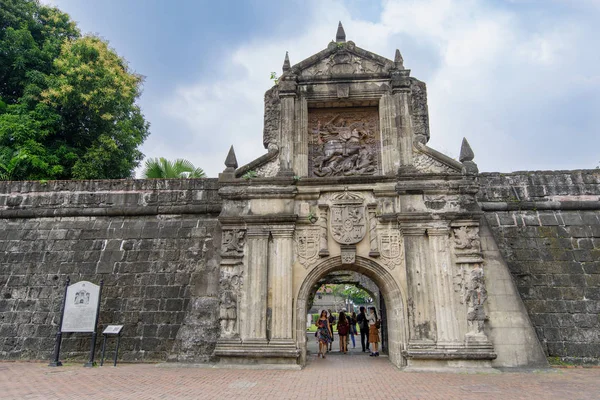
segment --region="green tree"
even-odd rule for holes
[[[162,157],[160,158],[151,158],[146,160],[143,173],[143,177],[147,179],[160,178],[164,179],[167,178],[203,178],[207,176],[201,168],[196,168],[190,161],[183,159],[178,159],[174,161],[170,161]]]
[[[36,0],[0,0],[0,171],[5,171],[0,179],[107,179],[128,177],[144,156],[138,149],[147,136],[149,126],[135,102],[141,93],[142,77],[130,71],[125,61],[109,48],[106,42],[96,36],[82,36],[68,15],[55,8],[43,6]]]

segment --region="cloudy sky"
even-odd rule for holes
[[[600,0],[352,0],[340,1],[310,0],[248,1],[214,0],[45,0],[70,14],[83,32],[98,34],[129,62],[131,69],[145,76],[144,92],[139,102],[151,127],[151,134],[141,149],[147,157],[187,158],[213,177],[225,168],[223,164],[230,145],[234,144],[239,164],[242,165],[265,153],[262,144],[263,93],[273,84],[269,78],[271,70],[280,73],[285,51],[289,51],[292,65],[325,48],[335,36],[338,20],[342,21],[348,38],[359,46],[391,59],[398,47],[412,75],[428,84],[431,138],[428,145],[457,158],[462,137],[467,137],[475,153],[480,170],[505,172],[521,170],[594,168],[600,163]]]

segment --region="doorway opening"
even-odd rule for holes
[[[309,354],[316,349],[316,340],[313,332],[307,333],[308,327],[313,324],[312,317],[313,312],[319,314],[324,308],[333,312],[358,310],[360,304],[347,296],[353,287],[366,292],[370,296],[365,305],[375,307],[382,322],[380,330],[380,353],[388,353],[390,362],[399,367],[405,366],[405,360],[401,352],[406,349],[407,332],[405,300],[397,282],[387,269],[373,260],[357,256],[355,263],[342,265],[340,257],[332,257],[324,261],[312,269],[304,280],[299,291],[296,312],[296,336],[300,353],[300,364],[305,365]],[[340,285],[344,290],[338,290],[335,296],[325,297],[327,290],[319,292],[325,285]],[[361,350],[360,333],[355,337],[356,349]],[[331,302],[327,308],[321,306],[326,305],[323,300]],[[339,343],[335,343],[335,348],[339,350]],[[341,298],[340,294],[346,294],[345,298]]]

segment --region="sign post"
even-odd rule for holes
[[[68,286],[69,288],[70,279],[68,276],[65,285],[65,292],[63,296],[63,300],[62,301],[60,314],[58,327],[58,331],[56,336],[56,340],[53,360],[49,364],[50,367],[57,367],[63,365],[61,361],[59,360],[59,356],[62,338],[62,323],[64,315],[65,306],[67,294]]]
[[[108,325],[103,332],[103,338],[102,352],[100,366],[103,366],[104,361],[105,357],[106,342],[108,335],[112,336],[117,335],[117,340],[113,363],[112,365],[116,367],[121,336],[123,325]]]

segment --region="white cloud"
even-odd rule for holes
[[[163,112],[184,124],[194,135],[183,150],[162,139],[149,139],[150,146],[144,150],[151,157],[154,148],[162,150],[160,154],[188,158],[215,177],[224,167],[223,163],[230,144],[234,144],[240,165],[248,162],[262,154],[263,93],[271,84],[268,79],[270,71],[279,71],[286,49],[293,64],[323,49],[334,36],[338,19],[343,21],[347,37],[361,47],[391,58],[395,48],[427,46],[437,63],[425,77],[417,68],[411,74],[428,83],[432,146],[456,157],[463,135],[469,139],[481,169],[486,171],[546,168],[593,168],[599,160],[593,149],[598,147],[598,138],[589,133],[580,139],[584,148],[573,148],[571,135],[558,135],[557,124],[570,124],[565,108],[582,109],[576,104],[563,105],[572,96],[595,92],[594,101],[599,104],[600,79],[597,55],[589,52],[594,40],[585,22],[565,18],[532,27],[520,14],[507,8],[499,9],[481,1],[436,0],[414,1],[384,1],[381,18],[377,23],[361,20],[359,15],[353,15],[339,2],[307,2],[314,17],[309,18],[302,31],[292,32],[287,36],[245,43],[233,52],[231,58],[224,60],[222,79],[210,82],[202,81],[178,88],[163,104]],[[427,62],[403,51],[406,66],[421,65]],[[556,148],[543,153],[531,145],[535,143],[552,147],[553,141]],[[599,118],[583,112],[590,123],[600,123]],[[546,131],[555,132],[551,141],[546,136]],[[564,159],[557,159],[551,154],[564,154]]]

